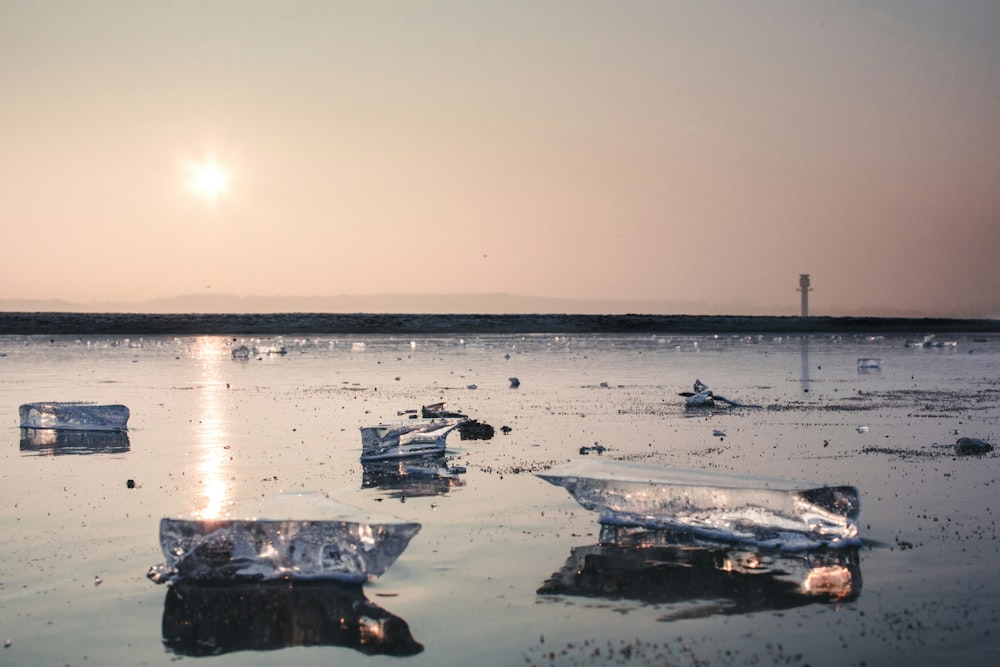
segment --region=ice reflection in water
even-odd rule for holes
[[[254,584],[219,586],[204,586],[182,582],[170,587],[165,598],[162,625],[163,642],[166,648],[178,655],[197,656],[217,655],[244,650],[262,651],[297,646],[339,646],[353,649],[368,655],[410,656],[422,652],[423,646],[414,639],[406,622],[367,599],[361,585],[334,582]]]
[[[808,335],[803,335],[800,341],[801,373],[801,387],[803,393],[808,393],[810,381],[809,350],[810,343]]]
[[[671,605],[661,617],[663,621],[784,609],[815,603],[841,602],[856,599],[860,594],[862,583],[858,548],[790,552],[697,539],[689,534],[669,531],[641,531],[604,526],[599,544],[573,548],[564,566],[550,577],[536,592],[540,595],[558,595],[637,601],[650,604]]]
[[[198,421],[197,442],[199,449],[197,468],[202,484],[202,499],[195,515],[203,519],[213,519],[221,516],[226,503],[230,501],[230,489],[227,481],[226,466],[229,456],[226,448],[230,426],[224,411],[222,398],[227,387],[220,377],[220,364],[230,361],[230,352],[225,339],[217,337],[197,337],[194,342],[194,357],[202,363],[202,384],[199,404],[201,408]]]
[[[20,449],[22,453],[29,455],[76,455],[125,453],[130,451],[130,442],[128,433],[124,431],[82,431],[21,428]]]
[[[379,488],[388,491],[392,498],[444,495],[454,488],[464,486],[465,482],[459,476],[464,472],[464,468],[450,467],[444,454],[380,461],[362,461],[363,473],[362,488]]]

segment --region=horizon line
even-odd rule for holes
[[[136,300],[116,300],[78,301],[56,298],[0,298],[0,312],[44,312],[166,314],[202,313],[207,314],[352,313],[409,314],[610,314],[718,316],[801,317],[797,303],[766,307],[737,298],[721,301],[624,298],[593,298],[523,295],[504,292],[435,294],[435,293],[391,293],[319,295],[273,295],[218,293],[190,293]],[[844,317],[998,319],[1000,314],[965,311],[935,312],[896,307],[870,306],[853,308],[841,305],[824,308],[813,303],[809,317]]]

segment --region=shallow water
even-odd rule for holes
[[[0,547],[0,635],[11,644],[0,652],[0,665],[162,665],[182,657],[220,664],[364,664],[403,659],[407,665],[746,664],[935,664],[1000,658],[1000,580],[994,574],[999,545],[992,508],[1000,479],[997,456],[956,457],[951,446],[961,434],[995,442],[1000,408],[1000,337],[956,336],[956,348],[909,348],[903,337],[823,336],[668,336],[590,334],[577,336],[332,336],[253,339],[227,336],[141,338],[0,336],[0,411],[9,441],[0,454],[0,523],[7,538]],[[532,473],[572,458],[597,442],[607,458],[855,485],[861,492],[862,547],[849,565],[855,587],[841,599],[790,593],[782,578],[794,577],[799,564],[776,558],[754,578],[733,578],[715,564],[771,556],[693,544],[661,545],[641,551],[600,547],[597,517]],[[386,573],[361,589],[171,591],[146,579],[147,568],[163,561],[157,534],[160,518],[198,513],[209,516],[232,502],[294,490],[320,491],[343,503],[422,523],[420,532]],[[397,411],[441,401],[497,429],[491,440],[448,439],[448,465],[465,471],[436,478],[405,478],[361,467],[359,426],[396,418]],[[127,440],[56,442],[24,438],[16,417],[20,403],[71,400],[126,404],[132,411]],[[728,398],[763,407],[692,413],[676,393],[690,389],[697,377]],[[376,625],[391,639],[317,627],[333,617],[392,619]],[[261,354],[234,361],[230,350],[242,344],[262,350],[284,346],[288,354]],[[196,640],[165,638],[193,617]],[[858,358],[881,358],[881,370],[859,372]],[[288,633],[290,618],[314,630]]]

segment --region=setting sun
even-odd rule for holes
[[[228,193],[230,178],[229,172],[217,163],[211,160],[206,161],[190,166],[190,186],[192,191],[208,200],[213,201]]]

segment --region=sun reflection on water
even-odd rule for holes
[[[829,566],[817,567],[811,570],[801,586],[802,593],[807,595],[828,596],[837,599],[843,599],[855,592],[855,583],[850,569],[840,565],[831,565]]]
[[[196,440],[198,451],[197,471],[201,482],[201,494],[195,516],[201,519],[217,519],[223,517],[225,509],[232,499],[226,467],[229,458],[228,453],[229,424],[223,401],[228,386],[221,377],[222,364],[230,358],[231,354],[224,338],[212,337],[199,337],[194,342],[193,357],[202,362],[202,375],[199,394]]]

